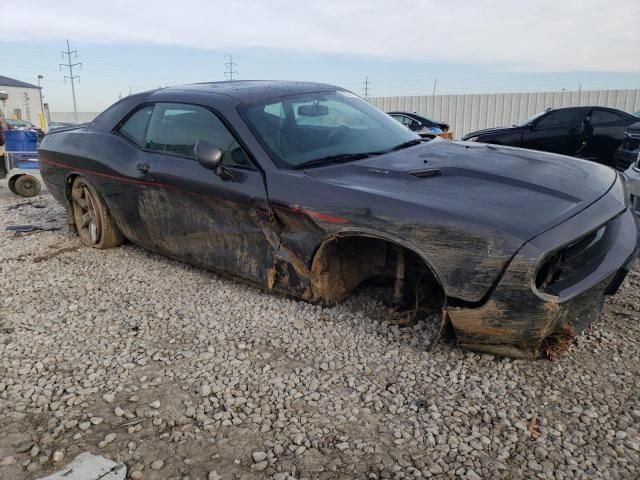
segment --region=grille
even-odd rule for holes
[[[441,171],[437,169],[430,169],[426,170],[423,170],[410,172],[410,174],[416,177],[421,178],[426,178],[430,177],[439,176],[441,175]]]
[[[584,268],[590,269],[589,263],[597,264],[607,249],[606,241],[602,241],[606,233],[606,225],[599,229],[586,235],[569,245],[562,248],[546,259],[537,272],[535,280],[535,285],[538,290],[547,294],[556,295],[571,282],[571,277]]]

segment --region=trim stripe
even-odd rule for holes
[[[120,176],[102,173],[57,162],[43,158],[39,158],[40,162],[75,171],[128,183],[138,184],[146,186],[154,186],[176,191],[180,191],[205,198],[213,199],[217,199],[217,197],[187,190],[171,185],[128,178]],[[295,207],[289,207],[282,205],[270,204],[272,207],[289,211],[294,213],[305,214],[315,219],[327,222],[341,224],[349,223],[348,219],[320,212],[313,211]],[[252,207],[257,211],[264,213],[268,213],[260,208]]]
[[[324,213],[309,210],[305,210],[301,208],[295,207],[289,207],[281,205],[276,204],[272,204],[273,207],[278,209],[285,210],[289,211],[293,213],[304,214],[316,219],[332,223],[345,224],[350,222],[348,219]]]
[[[138,180],[120,176],[107,174],[60,163],[47,159],[40,158],[39,162],[50,164],[58,167],[93,175],[129,183],[139,184],[147,186],[157,186],[174,190],[183,190],[179,188],[171,185],[153,182]],[[185,191],[193,194],[208,197],[207,195],[189,191]]]

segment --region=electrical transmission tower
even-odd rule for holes
[[[72,92],[74,111],[74,115],[75,121],[78,121],[78,116],[76,100],[74,81],[77,78],[79,82],[80,77],[73,74],[73,68],[79,66],[82,70],[82,63],[71,63],[71,55],[73,54],[75,59],[77,56],[77,51],[75,50],[71,51],[70,48],[69,42],[67,39],[67,50],[62,52],[62,57],[67,56],[67,63],[63,64],[59,64],[59,68],[66,67],[69,69],[69,76],[64,75],[65,81],[68,79],[70,80]]]
[[[370,83],[368,80],[368,76],[366,76],[363,84],[364,86],[364,96],[365,100],[368,100],[369,96],[370,87]]]
[[[229,80],[229,81],[233,81],[233,76],[234,74],[238,75],[238,72],[234,70],[235,65],[237,64],[233,62],[233,58],[232,55],[229,55],[229,62],[225,63],[225,68],[226,66],[228,70],[224,72],[226,78],[230,79]]]

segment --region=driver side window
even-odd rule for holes
[[[212,112],[200,106],[183,104],[159,103],[157,104],[144,106],[131,115],[119,129],[120,133],[146,150],[189,158],[194,158],[194,147],[198,140],[204,140],[220,149],[223,154],[223,165],[253,167],[246,154],[229,130]]]

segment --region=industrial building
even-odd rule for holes
[[[0,91],[4,91],[8,94],[8,98],[0,105],[7,119],[21,119],[39,127],[39,112],[43,110],[41,105],[40,90],[40,86],[0,75]]]

